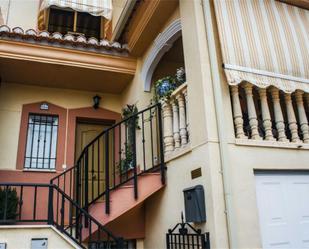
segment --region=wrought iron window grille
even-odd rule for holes
[[[31,169],[54,170],[56,166],[57,143],[59,119],[58,116],[51,115],[33,114],[29,114],[27,133],[26,152],[24,166],[25,169]]]

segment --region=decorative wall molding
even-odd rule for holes
[[[153,73],[160,60],[165,53],[172,47],[174,42],[181,36],[181,23],[180,19],[177,19],[171,23],[164,31],[157,36],[147,57],[143,65],[141,73],[141,78],[144,83],[144,91],[148,91],[148,93],[151,89],[151,81]]]
[[[92,52],[58,47],[47,46],[39,44],[34,44],[17,41],[6,40],[0,39],[0,57],[14,59],[47,63],[71,66],[79,67],[112,72],[130,75],[134,75],[136,70],[136,59],[132,57],[110,55],[106,54],[97,54]]]

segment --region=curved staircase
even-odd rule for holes
[[[31,223],[52,225],[82,248],[110,248],[121,249],[127,247],[126,240],[144,238],[144,201],[164,187],[165,183],[165,172],[162,129],[161,105],[157,104],[147,108],[116,124],[105,130],[84,148],[75,165],[52,179],[49,184],[15,183],[1,183],[0,188],[5,190],[4,215],[0,219],[0,224],[6,224],[11,222],[23,224]],[[11,187],[15,189],[19,200],[17,204],[19,213],[11,220],[6,211],[9,204],[8,191]]]

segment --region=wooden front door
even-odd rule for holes
[[[100,144],[98,146],[98,142],[95,143],[88,148],[88,200],[93,199],[97,197],[99,193],[103,192],[105,188],[105,180],[104,160],[104,156],[105,146],[101,138],[99,141]],[[98,136],[103,131],[109,127],[109,125],[103,123],[79,122],[78,121],[76,129],[75,155],[75,161],[77,161],[80,155],[86,146]],[[82,181],[86,181],[85,180],[84,176]]]

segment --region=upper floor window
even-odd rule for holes
[[[94,38],[100,39],[101,35],[101,17],[91,15],[88,13],[79,12],[71,10],[67,10],[55,8],[50,8],[49,12],[48,27],[48,32],[59,32],[63,34],[69,33],[82,34],[86,36],[87,38],[92,37],[96,37]]]
[[[29,169],[55,169],[56,163],[56,155],[58,132],[58,116],[49,115],[33,114],[29,114],[28,124],[25,161],[24,168]]]

